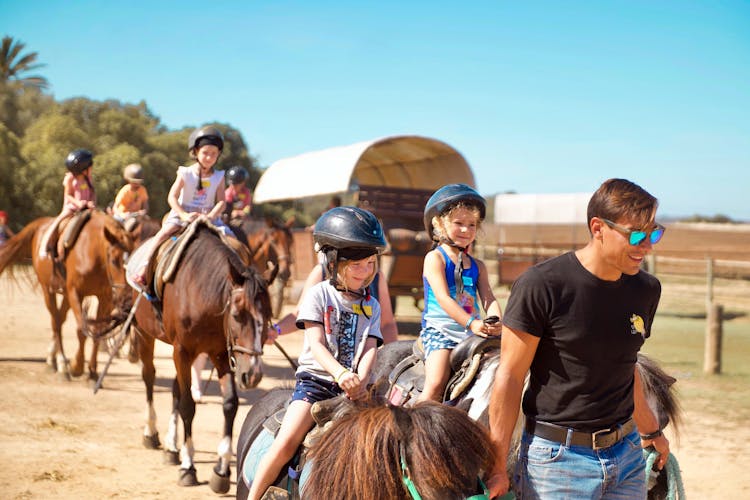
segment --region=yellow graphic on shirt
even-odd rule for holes
[[[631,327],[631,334],[639,334],[645,337],[645,333],[646,335],[644,320],[638,315],[634,314],[630,317]]]
[[[203,189],[210,187],[211,184],[210,179],[211,178],[201,178],[201,185]]]
[[[372,306],[368,305],[362,306],[359,304],[354,303],[356,304],[352,304],[352,311],[356,314],[364,314],[369,317],[373,316],[372,315]]]

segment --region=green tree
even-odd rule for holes
[[[31,76],[23,76],[28,72],[44,66],[45,65],[36,62],[39,53],[33,52],[22,55],[21,53],[25,48],[25,44],[19,41],[15,41],[9,36],[4,36],[0,48],[0,81],[5,82],[12,80],[17,80],[25,86],[30,86],[40,88],[48,88],[48,83],[46,78],[37,75]]]

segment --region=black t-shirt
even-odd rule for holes
[[[624,275],[615,282],[599,279],[584,268],[572,251],[532,267],[514,283],[503,317],[504,325],[541,338],[531,366],[529,386],[523,397],[523,412],[531,418],[589,432],[613,426],[630,418],[634,410],[633,395],[634,372],[637,353],[650,333],[662,287],[655,277],[642,270],[634,276]]]

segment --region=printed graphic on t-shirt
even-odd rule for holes
[[[354,359],[354,350],[356,338],[357,322],[358,315],[343,310],[338,326],[338,361],[345,367],[351,367]]]
[[[645,339],[646,334],[644,321],[638,314],[634,314],[630,317],[631,329],[631,335],[639,334]]]

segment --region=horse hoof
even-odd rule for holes
[[[189,469],[185,469],[181,468],[179,471],[178,485],[185,487],[196,486],[199,484],[197,478],[196,470],[192,465]]]
[[[181,463],[179,457],[179,452],[169,450],[165,450],[163,460],[164,463],[168,465],[178,465]]]
[[[228,469],[226,476],[222,476],[214,470],[210,479],[209,484],[211,489],[214,493],[223,494],[228,492],[230,488],[230,472]]]
[[[158,449],[161,445],[159,438],[158,433],[151,436],[142,436],[142,442],[144,447],[148,449]]]

